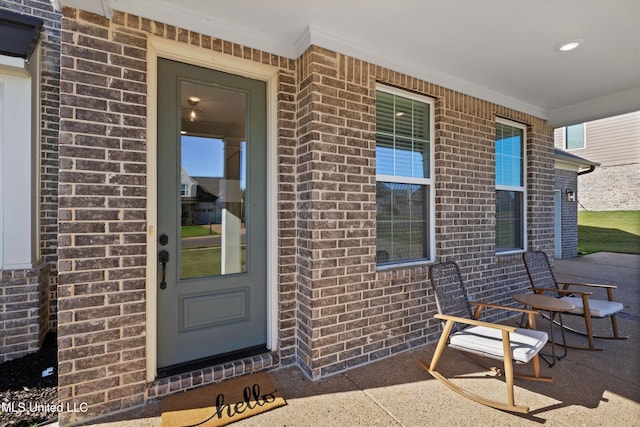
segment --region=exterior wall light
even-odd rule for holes
[[[575,202],[576,200],[574,191],[572,190],[567,189],[566,192],[566,198],[568,202]]]

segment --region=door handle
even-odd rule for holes
[[[166,265],[169,260],[169,254],[166,250],[162,250],[158,255],[159,262],[162,264],[162,279],[160,283],[160,289],[165,289],[167,285],[166,282]]]

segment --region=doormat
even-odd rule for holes
[[[162,427],[206,427],[221,426],[286,405],[285,400],[272,382],[269,373],[261,373],[230,380],[167,397],[161,401]]]

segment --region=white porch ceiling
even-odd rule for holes
[[[108,15],[114,10],[123,11],[291,58],[297,58],[312,44],[340,52],[459,91],[545,118],[556,127],[640,110],[640,0],[283,0],[53,0],[51,2]],[[583,44],[571,52],[560,52],[557,48],[563,41],[582,38]]]

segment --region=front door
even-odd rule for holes
[[[158,156],[157,165],[158,253],[151,256],[158,256],[158,302],[157,313],[158,335],[158,365],[160,369],[175,368],[193,362],[244,351],[266,351],[266,86],[264,82],[163,59],[158,59]]]

